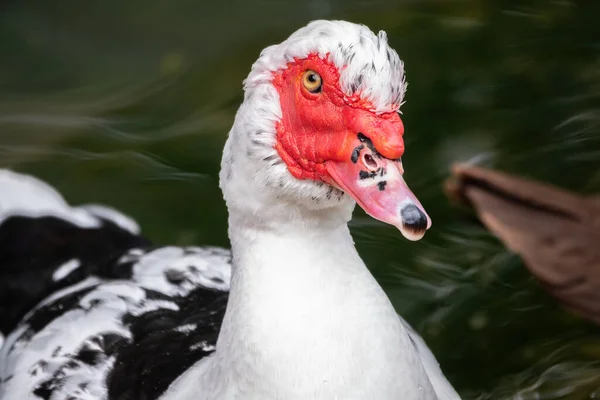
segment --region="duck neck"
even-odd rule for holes
[[[356,251],[345,218],[329,218],[326,223],[319,224],[314,220],[293,218],[285,224],[254,224],[234,214],[230,215],[230,236],[234,255],[230,299],[217,345],[211,382],[225,382],[253,398],[332,398],[350,390],[347,398],[355,398],[361,385],[365,391],[363,398],[383,393],[396,384],[404,341],[408,339],[389,300],[367,269]]]

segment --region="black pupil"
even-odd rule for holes
[[[309,82],[313,83],[317,82],[317,78],[315,74],[309,74],[308,78]]]

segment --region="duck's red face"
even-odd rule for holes
[[[366,212],[375,218],[398,227],[408,239],[419,240],[432,223],[421,205],[402,179],[403,167],[400,159],[404,152],[403,133],[405,129],[397,112],[375,114],[371,104],[361,99],[359,93],[349,98],[340,88],[340,72],[334,64],[315,55],[311,55],[306,58],[289,63],[286,69],[276,73],[272,81],[279,94],[283,119],[277,124],[277,136],[276,149],[291,173],[295,178],[322,181],[339,188],[353,197]]]

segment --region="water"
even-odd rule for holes
[[[91,2],[64,0],[51,1],[5,1],[0,7],[0,165],[35,174],[54,184],[72,203],[106,202],[126,211],[141,223],[147,236],[160,243],[227,245],[225,208],[216,182],[221,149],[241,97],[241,81],[264,46],[280,41],[313,18],[346,19],[388,31],[390,42],[406,63],[409,88],[404,112],[407,152],[404,158],[407,180],[434,220],[434,227],[420,243],[407,243],[397,231],[357,213],[352,228],[360,252],[399,310],[425,336],[450,379],[466,399],[588,399],[600,397],[600,330],[561,309],[531,278],[518,259],[464,213],[449,206],[440,188],[452,161],[466,160],[554,183],[582,193],[600,193],[600,23],[600,3],[559,1],[383,1],[314,0],[285,2],[260,0],[224,2],[138,0]]]

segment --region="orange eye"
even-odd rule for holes
[[[311,93],[317,93],[321,92],[322,84],[322,79],[320,75],[316,72],[312,70],[308,70],[304,72],[302,79],[304,87]]]

